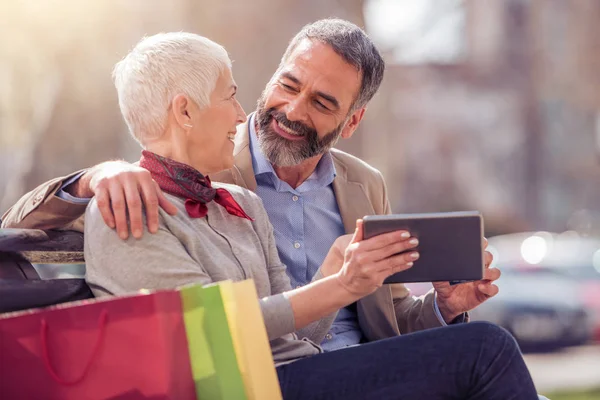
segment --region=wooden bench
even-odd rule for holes
[[[70,301],[80,300],[93,297],[92,293],[83,278],[53,279],[42,279],[38,270],[49,264],[84,264],[83,247],[83,236],[80,232],[66,231],[46,231],[34,229],[0,229],[0,313],[47,306]]]

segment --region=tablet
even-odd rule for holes
[[[483,279],[484,268],[483,233],[483,219],[480,213],[476,211],[463,212],[381,215],[364,217],[364,238],[367,239],[380,234],[400,230],[406,230],[419,240],[418,250],[420,257],[411,268],[388,277],[383,283],[433,282],[438,281],[449,281],[453,284]]]

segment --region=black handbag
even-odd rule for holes
[[[0,313],[24,310],[27,309],[45,307],[62,303],[92,298],[93,294],[84,279],[58,279],[46,280],[0,279]]]
[[[32,229],[0,229],[0,313],[2,313],[49,306],[67,302],[92,298],[93,294],[84,279],[42,279],[31,263],[55,264],[79,262],[83,262],[83,236],[80,232],[58,231],[44,231]]]

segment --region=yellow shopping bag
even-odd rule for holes
[[[255,286],[252,279],[240,282],[225,281],[219,284],[223,298],[238,362],[246,391],[246,395],[249,400],[281,400],[282,396],[262,315]]]

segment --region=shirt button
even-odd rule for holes
[[[299,249],[301,246],[302,245],[298,242],[295,242],[294,244],[294,248]]]
[[[294,202],[298,201],[299,197],[295,195],[292,197],[292,199]]]
[[[325,337],[327,340],[331,340],[333,337],[333,335],[329,333],[328,334],[327,333]]]

